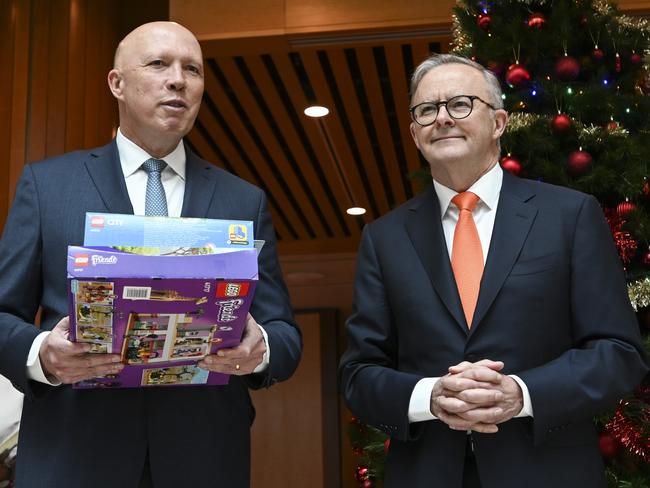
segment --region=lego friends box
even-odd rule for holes
[[[252,241],[252,223],[201,219],[182,219],[102,214],[87,214],[85,247],[68,247],[69,303],[72,341],[92,343],[92,352],[120,354],[125,367],[120,373],[75,384],[74,388],[110,388],[226,384],[230,376],[203,370],[196,365],[197,361],[220,348],[236,346],[240,341],[257,280],[257,254]],[[116,232],[111,232],[110,226],[120,227]]]

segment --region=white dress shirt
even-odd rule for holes
[[[145,215],[145,199],[148,174],[141,167],[143,163],[152,157],[143,149],[127,138],[118,127],[116,141],[121,167],[125,180],[128,194],[135,215]],[[169,217],[181,217],[184,196],[185,184],[186,154],[182,139],[173,151],[163,158],[155,158],[164,160],[167,164],[161,175],[161,180],[164,188],[167,201]],[[27,363],[27,375],[30,379],[55,386],[61,382],[52,382],[45,376],[39,357],[40,349],[44,340],[50,332],[45,330],[36,337],[29,351]],[[266,346],[266,351],[262,361],[253,372],[258,373],[264,371],[268,366],[270,358],[270,351],[268,343],[268,336],[263,327],[259,326]]]
[[[498,163],[493,168],[485,174],[467,190],[477,195],[480,199],[472,213],[480,239],[485,263],[490,245],[503,178],[503,171]],[[453,245],[453,237],[460,210],[450,200],[459,193],[444,186],[434,180],[433,182],[439,202],[443,229],[448,252],[451,260]],[[410,399],[408,415],[410,423],[437,419],[431,412],[430,408],[431,394],[438,377],[424,378],[417,383],[413,391]],[[523,408],[516,417],[533,416],[533,411],[529,392],[524,382],[517,375],[508,375],[516,381],[522,390],[523,396]],[[489,359],[498,360],[498,358],[485,358]]]

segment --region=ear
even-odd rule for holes
[[[122,98],[122,87],[123,79],[119,70],[113,68],[108,74],[107,79],[109,88],[111,92],[116,99],[121,100]]]
[[[494,129],[494,133],[493,135],[495,139],[499,139],[502,135],[506,128],[508,120],[508,113],[503,109],[495,109]]]
[[[419,142],[416,136],[416,131],[418,130],[418,126],[416,126],[415,122],[411,122],[409,127],[410,131],[410,133],[417,148],[421,151],[420,147]]]

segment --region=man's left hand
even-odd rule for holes
[[[474,404],[477,406],[462,412],[456,412],[457,415],[466,420],[473,422],[487,424],[499,424],[509,420],[521,412],[523,405],[523,394],[517,382],[509,376],[497,373],[500,377],[500,381],[489,383],[489,389],[501,392],[491,404],[486,405],[481,401],[485,392],[480,389],[468,389],[456,393],[455,397],[469,404]],[[476,367],[476,363],[464,362],[449,368],[449,372],[457,377],[464,377],[473,378],[475,374],[472,370]]]
[[[246,324],[241,343],[237,347],[220,349],[217,353],[206,356],[202,361],[198,362],[198,366],[204,369],[212,371],[236,375],[244,375],[252,373],[256,367],[262,363],[266,347],[260,327],[252,316],[248,313]]]

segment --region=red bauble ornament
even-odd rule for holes
[[[375,485],[374,481],[370,479],[365,479],[367,480],[364,480],[361,486],[364,488],[374,488],[375,486]]]
[[[570,129],[572,122],[570,118],[565,114],[558,114],[552,119],[551,123],[551,127],[554,132],[558,133],[562,133],[567,131]]]
[[[531,76],[529,72],[526,68],[519,64],[511,64],[506,73],[505,79],[508,84],[512,87],[518,87],[522,86],[531,80]]]
[[[607,459],[611,459],[615,457],[619,452],[621,447],[618,441],[612,436],[604,433],[600,434],[598,443],[600,451],[602,456]]]
[[[642,60],[642,56],[636,53],[633,53],[630,57],[630,62],[633,64],[639,64]]]
[[[488,30],[490,26],[491,22],[491,17],[486,14],[482,14],[478,16],[477,24],[480,28],[484,30]]]
[[[509,172],[515,176],[520,174],[522,167],[521,163],[516,159],[510,156],[505,156],[501,159],[500,163],[503,169]]]
[[[597,61],[601,61],[603,59],[605,55],[604,51],[598,48],[595,48],[592,52],[592,58]]]
[[[588,152],[581,150],[571,152],[568,158],[568,170],[569,174],[575,177],[584,174],[590,167],[593,161],[592,156]]]
[[[580,65],[578,61],[574,58],[569,56],[564,56],[558,60],[555,66],[555,70],[556,74],[560,80],[565,81],[571,81],[575,80],[578,76],[580,72]]]
[[[642,191],[644,195],[649,195],[650,193],[650,184],[645,178],[644,181],[642,188]]]
[[[528,26],[532,28],[542,28],[546,21],[546,19],[544,15],[540,13],[532,13],[529,18],[527,22]]]
[[[357,466],[356,470],[355,475],[356,480],[360,483],[367,479],[368,473],[368,468],[364,466]]]
[[[616,53],[615,58],[615,71],[617,72],[621,72],[622,68],[622,64],[620,54],[618,53]]]
[[[611,120],[611,121],[607,123],[606,128],[609,132],[610,131],[617,129],[619,126],[619,124],[615,121]]]
[[[616,209],[617,214],[621,217],[624,217],[628,215],[628,214],[636,209],[636,205],[633,203],[626,200],[626,201],[619,203]]]
[[[390,445],[390,438],[387,438],[384,442],[384,452],[387,453],[389,449]]]

